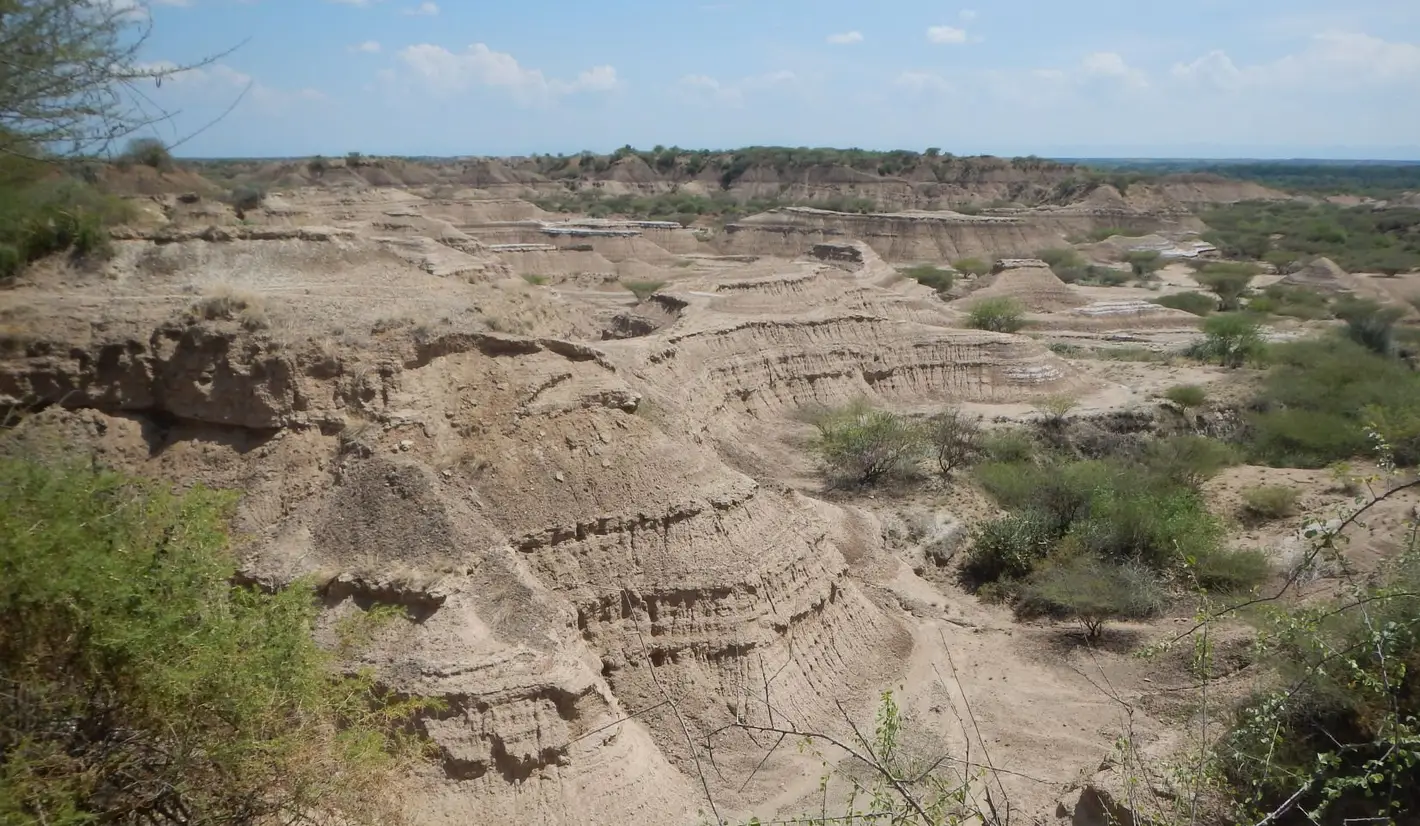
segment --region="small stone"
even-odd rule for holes
[[[554,478],[559,482],[565,482],[565,478],[563,473],[559,472],[554,474]]]
[[[403,440],[398,443],[398,449],[402,452],[407,452],[413,448],[413,442],[410,440]]]

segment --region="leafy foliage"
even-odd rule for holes
[[[1275,687],[1258,693],[1242,708],[1220,750],[1221,762],[1240,799],[1244,817],[1273,810],[1287,800],[1295,800],[1311,822],[1334,822],[1361,817],[1393,822],[1420,807],[1420,733],[1415,727],[1420,701],[1415,682],[1420,652],[1420,566],[1413,537],[1404,552],[1377,582],[1353,582],[1338,598],[1310,605],[1269,607],[1259,640],[1267,659],[1279,672]]]
[[[1200,316],[1207,316],[1218,309],[1218,301],[1215,297],[1196,292],[1190,291],[1158,297],[1151,301],[1156,304],[1173,309],[1182,310]]]
[[[631,291],[638,301],[644,301],[665,286],[666,282],[659,280],[635,280],[621,282],[622,286]]]
[[[926,450],[927,442],[922,427],[894,413],[876,410],[859,403],[822,415],[815,423],[818,433],[813,447],[831,474],[844,480],[864,484],[873,484],[888,477],[908,475]]]
[[[955,280],[955,273],[929,264],[923,264],[901,269],[902,274],[932,289],[936,290],[939,295],[945,294],[951,290]]]
[[[1166,399],[1184,410],[1199,407],[1206,403],[1208,396],[1206,389],[1197,385],[1186,384],[1184,385],[1176,385],[1167,389],[1164,395]]]
[[[1299,201],[1249,202],[1216,207],[1202,215],[1213,231],[1204,236],[1226,253],[1255,259],[1272,258],[1271,253],[1279,253],[1283,259],[1303,260],[1326,255],[1347,271],[1405,271],[1420,267],[1420,209],[1412,207],[1343,207],[1328,203],[1307,203]]]
[[[1131,251],[1126,257],[1126,261],[1130,266],[1132,272],[1137,279],[1146,280],[1167,264],[1158,251],[1147,250]]]
[[[1398,359],[1381,356],[1341,336],[1276,345],[1272,350],[1273,365],[1253,406],[1259,411],[1250,416],[1250,446],[1255,458],[1272,466],[1321,467],[1371,451],[1373,444],[1369,431],[1373,428],[1390,443],[1396,462],[1403,467],[1420,462],[1420,424],[1414,411],[1420,410],[1420,376]]]
[[[990,273],[993,267],[992,263],[978,258],[964,258],[958,260],[953,263],[953,267],[959,272],[965,273],[976,277],[980,277]]]
[[[982,299],[972,304],[969,310],[967,322],[969,327],[982,330],[1011,333],[1019,331],[1025,324],[1025,308],[1016,298],[1003,296]]]
[[[1167,594],[1155,573],[1136,563],[1112,563],[1086,555],[1079,555],[1060,562],[1043,566],[1030,577],[1016,605],[1017,614],[1028,616],[1049,616],[1076,620],[1085,628],[1088,641],[1099,640],[1107,620],[1146,619],[1159,615],[1167,604]]]
[[[1277,520],[1295,515],[1299,493],[1295,488],[1281,485],[1268,485],[1248,488],[1242,491],[1244,512],[1251,517],[1266,520]]]
[[[140,137],[129,140],[124,150],[117,159],[120,164],[140,164],[162,171],[172,168],[173,164],[173,159],[167,146],[161,140],[151,137]]]
[[[1207,359],[1216,359],[1220,366],[1238,368],[1261,353],[1263,345],[1260,322],[1255,315],[1238,312],[1227,312],[1211,316],[1204,321],[1203,328],[1206,337],[1196,352],[1199,357]]]
[[[14,278],[27,265],[50,255],[67,252],[79,258],[103,257],[111,250],[106,225],[126,220],[133,212],[128,204],[119,199],[108,196],[81,180],[56,171],[45,164],[21,158],[0,158],[0,280]]]
[[[1235,311],[1241,309],[1242,299],[1247,293],[1251,281],[1258,273],[1258,268],[1252,264],[1232,262],[1215,262],[1206,264],[1195,276],[1195,280],[1202,286],[1217,295],[1219,300],[1219,308],[1225,312]]]
[[[396,816],[396,774],[419,746],[392,725],[427,703],[388,701],[368,677],[341,677],[310,635],[317,610],[309,590],[294,587],[274,593],[230,585],[235,565],[226,552],[224,524],[232,497],[199,488],[179,496],[165,487],[74,464],[0,458],[0,538],[4,575],[0,577],[0,823],[70,826],[95,822],[260,823],[276,817],[292,821],[322,813],[361,823],[382,823]]]

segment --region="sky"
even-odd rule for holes
[[[143,90],[155,106],[178,113],[156,132],[182,156],[431,155],[525,155],[661,145],[700,148],[775,145],[921,149],[934,146],[951,153],[1075,157],[1299,157],[1420,159],[1420,0],[966,0],[966,4],[920,0],[342,0],[107,0],[146,4],[151,29],[143,60],[153,65],[185,65],[219,54],[215,61]],[[201,130],[235,103],[229,116]]]

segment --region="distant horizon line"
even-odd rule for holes
[[[944,156],[963,158],[1036,158],[1053,161],[1077,163],[1095,161],[1150,163],[1174,162],[1229,164],[1234,163],[1316,163],[1327,164],[1420,165],[1420,153],[1407,157],[1360,157],[1296,155],[1245,155],[1223,156],[1169,155],[1089,155],[985,153],[958,154],[943,151]],[[471,153],[441,154],[365,153],[320,153],[285,155],[229,155],[175,156],[177,160],[192,161],[289,161],[318,158],[345,158],[352,154],[373,158],[398,158],[418,160],[533,158],[548,155],[555,157],[574,157],[589,152],[602,156],[614,155],[617,150],[600,152],[580,150],[574,152],[546,153],[541,152],[493,154]],[[749,149],[793,149],[861,151],[883,154],[894,152],[914,152],[921,156],[925,150],[913,149],[870,150],[859,147],[822,147],[757,144],[734,148],[700,149],[674,147],[686,152],[708,152],[714,154],[726,154]],[[636,149],[637,152],[648,152],[652,149]]]

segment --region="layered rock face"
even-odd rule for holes
[[[724,814],[750,810],[783,794],[773,772],[755,773],[764,747],[733,733],[708,741],[729,723],[792,719],[797,726],[830,729],[841,722],[838,703],[858,703],[894,679],[915,648],[903,611],[881,586],[906,569],[883,545],[883,528],[870,513],[818,500],[745,466],[805,453],[793,440],[799,410],[859,399],[929,412],[954,401],[1018,401],[1082,384],[1067,364],[1028,338],[961,329],[962,312],[895,272],[872,243],[828,244],[803,261],[707,257],[686,268],[647,233],[682,239],[681,230],[652,226],[593,240],[599,260],[652,268],[640,255],[655,256],[667,286],[646,302],[611,287],[593,301],[511,277],[543,249],[503,249],[462,230],[474,214],[436,203],[441,219],[402,193],[383,203],[368,193],[351,199],[334,230],[275,223],[125,233],[104,273],[43,266],[0,297],[0,406],[35,412],[34,425],[135,471],[243,491],[235,523],[244,577],[274,587],[312,577],[326,606],[320,633],[329,640],[343,617],[384,603],[404,607],[406,620],[384,629],[361,657],[395,691],[441,698],[447,707],[422,722],[439,756],[417,779],[415,820],[428,824],[693,822],[708,805],[701,777]],[[787,754],[767,765],[808,771]],[[486,215],[518,212],[494,203]]]
[[[1065,208],[1002,209],[981,215],[964,215],[952,212],[846,213],[803,207],[778,208],[726,226],[725,231],[715,239],[715,246],[723,252],[796,257],[807,253],[815,244],[862,240],[888,261],[950,261],[972,257],[1029,257],[1046,248],[1062,246],[1067,237],[1105,227],[1150,231],[1166,228],[1174,232],[1202,226],[1177,208],[1142,211],[1103,198]]]

